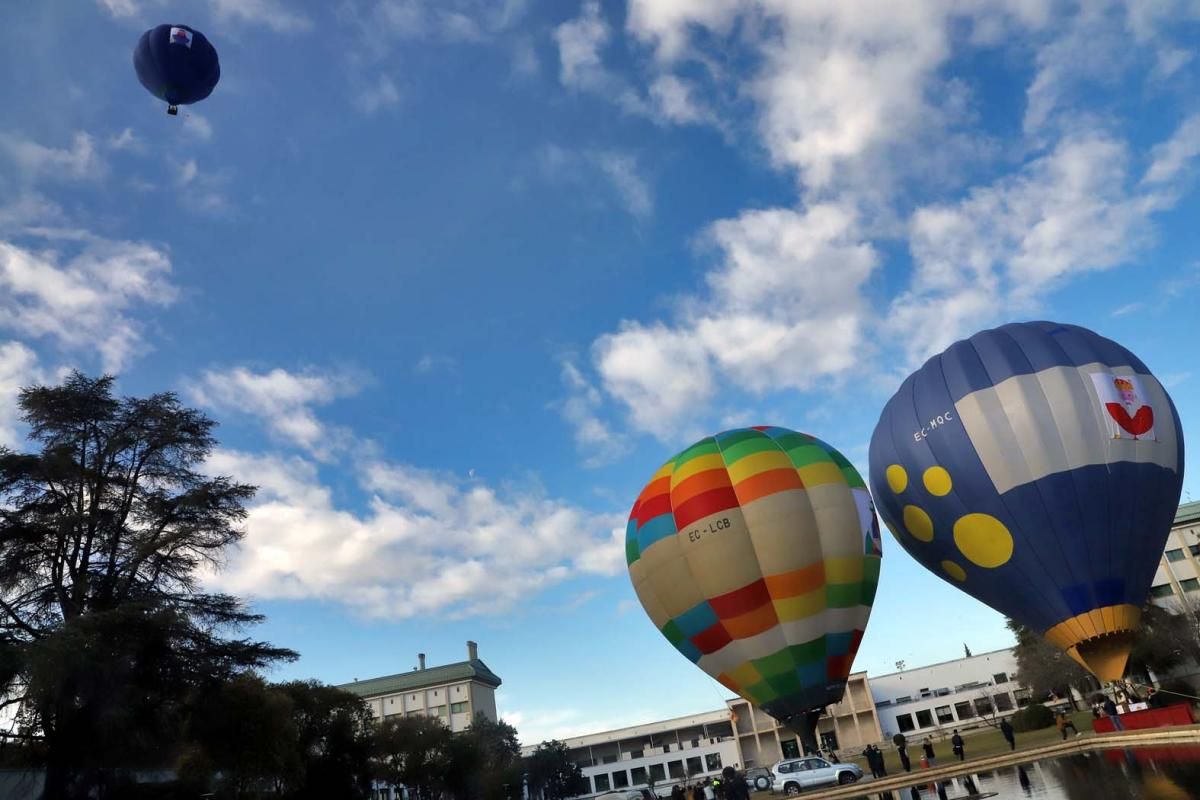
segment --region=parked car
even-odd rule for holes
[[[772,782],[772,773],[768,768],[762,767],[753,767],[746,770],[744,777],[747,787],[752,790],[767,790],[771,788]]]
[[[855,782],[863,776],[861,768],[854,764],[832,763],[816,755],[801,758],[785,760],[775,764],[772,770],[772,791],[795,795],[812,788],[833,785],[843,785]]]

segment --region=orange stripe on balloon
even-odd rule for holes
[[[674,513],[677,528],[681,530],[700,519],[738,506],[737,498],[731,486],[725,487],[704,492],[677,506]]]
[[[741,695],[740,685],[728,675],[724,673],[720,673],[716,679],[733,693]]]
[[[800,596],[824,587],[825,583],[824,561],[820,561],[808,566],[782,574],[768,576],[764,578],[771,597],[777,599]]]
[[[719,618],[724,619],[739,616],[771,602],[771,596],[764,581],[760,579],[734,591],[711,598],[708,602]]]
[[[769,603],[742,615],[722,620],[722,625],[735,640],[745,639],[765,632],[778,625],[778,618],[773,604]]]
[[[651,497],[670,493],[670,486],[671,478],[669,474],[668,476],[653,480],[645,486],[638,498],[638,503],[643,502]]]
[[[734,485],[734,489],[740,503],[744,505],[758,499],[784,491],[805,488],[796,470],[792,469],[775,469],[760,473],[745,479]]]
[[[671,491],[672,503],[678,507],[697,496],[711,490],[730,487],[731,483],[727,473],[724,469],[712,469],[698,473],[686,479],[674,487]]]

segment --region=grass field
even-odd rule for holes
[[[987,727],[971,731],[963,732],[965,761],[1009,751],[1009,746],[998,729]],[[1047,728],[1015,735],[1016,751],[1031,748],[1061,740],[1061,735],[1055,725]],[[944,765],[957,760],[951,751],[950,730],[946,730],[942,738],[934,737],[934,748],[938,765]],[[1079,732],[1085,737],[1094,736],[1091,726],[1093,717],[1090,711],[1082,711],[1069,715]],[[908,738],[908,752],[914,772],[920,769],[920,760],[923,754],[921,746],[926,737]],[[883,751],[886,768],[889,776],[903,771],[897,751],[889,742],[888,748]],[[842,760],[857,764],[869,778],[871,772],[861,754],[851,759],[848,753],[841,753]],[[1069,738],[1075,735],[1068,732]]]

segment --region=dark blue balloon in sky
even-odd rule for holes
[[[175,106],[195,103],[208,97],[220,79],[220,66],[216,50],[203,34],[187,26],[163,24],[145,32],[140,39],[133,54],[133,62],[139,80],[146,89],[169,104],[171,114]]]
[[[1120,345],[1081,327],[1047,322],[1008,324],[955,343],[907,378],[885,408],[870,443],[870,482],[877,509],[903,547],[927,568],[993,608],[1046,636],[1103,680],[1119,679],[1178,505],[1184,472],[1183,435],[1177,411],[1163,386],[1140,359]]]

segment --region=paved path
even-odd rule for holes
[[[1171,727],[1108,733],[1082,738],[1074,738],[1059,742],[945,765],[861,782],[851,785],[803,793],[804,800],[834,800],[838,798],[857,798],[876,795],[882,791],[907,789],[912,786],[924,786],[929,783],[963,775],[1055,757],[1118,747],[1131,747],[1179,744],[1200,744],[1200,725]]]

